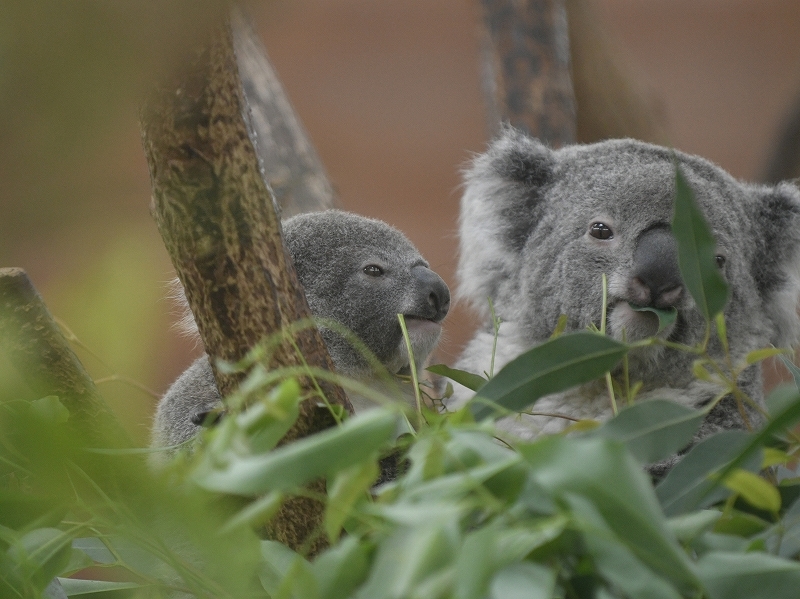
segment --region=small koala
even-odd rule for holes
[[[616,339],[634,341],[657,334],[658,320],[654,313],[634,311],[629,304],[677,310],[677,319],[657,335],[672,342],[694,346],[703,339],[706,323],[682,281],[677,258],[677,244],[671,232],[677,164],[684,173],[716,238],[716,262],[730,288],[730,297],[724,311],[732,361],[738,365],[750,351],[772,345],[786,347],[796,343],[800,329],[797,307],[800,290],[800,190],[787,183],[770,186],[742,183],[703,158],[632,140],[615,140],[554,150],[514,129],[506,128],[485,153],[476,157],[466,172],[460,219],[459,295],[480,313],[484,323],[462,353],[456,367],[480,374],[489,370],[494,339],[487,298],[491,298],[500,324],[494,371],[551,336],[562,314],[567,316],[567,330],[581,330],[602,323],[602,273],[608,275],[607,332]],[[659,345],[633,351],[629,357],[630,380],[644,383],[636,399],[665,398],[699,409],[718,395],[720,388],[692,376],[693,355]],[[608,394],[603,384],[591,384],[540,399],[532,409],[537,412],[601,420],[612,416]],[[571,421],[542,415],[505,419],[500,425],[513,435],[527,440],[543,432],[558,432]],[[746,425],[733,398],[725,398],[708,416],[697,438],[724,428],[740,428]],[[764,401],[760,365],[744,369],[738,385],[758,403]],[[446,405],[451,408],[462,406],[474,393],[459,385]],[[720,344],[713,335],[710,350],[715,357],[723,356]],[[750,409],[748,419],[758,421]]]
[[[410,366],[408,353],[397,316],[398,312],[404,315],[417,369],[421,369],[438,342],[441,332],[441,324],[449,309],[450,295],[447,285],[429,266],[419,252],[400,231],[380,221],[337,210],[297,215],[283,222],[284,242],[292,259],[313,315],[318,318],[335,321],[356,335],[391,374],[408,374]],[[192,438],[199,430],[198,416],[218,407],[221,403],[207,354],[193,363],[168,390],[158,405],[153,425],[151,445],[155,447],[173,446]],[[381,378],[364,355],[341,335],[321,325],[321,333],[337,370],[341,374],[381,388]],[[374,406],[368,398],[350,395],[356,413]]]

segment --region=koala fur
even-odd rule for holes
[[[284,242],[292,259],[313,315],[318,318],[335,321],[356,335],[391,374],[409,373],[409,357],[396,314],[404,314],[417,368],[421,369],[438,342],[442,322],[449,309],[450,295],[447,285],[429,266],[419,252],[400,231],[383,222],[336,210],[297,215],[283,222]],[[216,387],[208,357],[204,355],[192,364],[167,391],[157,407],[152,433],[152,446],[159,447],[178,445],[196,435],[200,427],[191,421],[221,404],[221,400]],[[320,325],[321,333],[337,370],[341,374],[381,388],[381,377],[361,352],[333,330]],[[375,406],[368,399],[351,395],[350,399],[357,412]]]
[[[500,324],[494,371],[551,336],[562,313],[568,316],[567,331],[601,324],[603,272],[608,276],[607,332],[616,339],[634,341],[656,334],[658,320],[653,313],[634,312],[627,303],[677,309],[677,320],[658,335],[671,341],[693,346],[702,340],[706,323],[680,279],[675,242],[669,229],[673,214],[676,163],[684,173],[716,238],[718,263],[731,290],[724,312],[732,360],[740,364],[747,352],[772,345],[786,347],[796,343],[800,329],[797,306],[800,284],[800,191],[788,183],[770,186],[741,183],[705,159],[633,140],[615,140],[554,150],[510,127],[482,154],[476,157],[466,172],[460,219],[459,295],[482,315],[483,324],[464,350],[456,367],[476,373],[488,372],[492,352],[493,334],[487,298],[492,299]],[[630,353],[630,380],[644,383],[636,399],[665,398],[696,408],[708,404],[720,391],[712,384],[696,380],[692,373],[693,355],[662,347],[648,347]],[[532,410],[581,418],[605,419],[612,415],[608,395],[603,384],[592,384],[538,400]],[[566,419],[523,415],[501,424],[515,436],[528,439],[542,432],[558,432],[570,423]],[[726,398],[709,414],[699,436],[724,428],[739,428],[745,424],[732,398]],[[764,401],[759,364],[745,369],[738,384],[757,402]],[[473,394],[459,385],[447,407],[459,407]],[[711,355],[722,356],[720,345],[712,334]]]

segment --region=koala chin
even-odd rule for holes
[[[381,390],[386,390],[385,369],[391,374],[409,374],[410,360],[397,315],[404,314],[417,370],[421,369],[438,342],[441,332],[441,324],[450,307],[450,294],[447,285],[429,266],[419,252],[400,231],[383,222],[336,210],[297,215],[283,222],[284,241],[304,290],[313,316],[320,319],[320,331],[338,372]],[[158,405],[152,431],[152,445],[156,447],[172,446],[187,440],[198,433],[197,416],[218,407],[221,403],[207,356],[201,356],[169,389]],[[340,332],[339,327],[351,332],[377,359],[383,367],[377,370],[371,361]],[[374,403],[366,398],[350,395],[356,412],[374,407]],[[404,400],[413,404],[413,393],[405,392]],[[183,323],[196,330],[190,318]],[[337,327],[323,325],[326,321],[337,323]]]
[[[772,345],[786,347],[797,343],[800,324],[797,312],[800,289],[800,191],[788,182],[770,186],[742,183],[703,158],[632,140],[616,140],[552,149],[512,128],[506,128],[485,153],[476,157],[465,172],[465,186],[461,203],[458,295],[478,312],[483,324],[464,350],[455,367],[479,373],[488,371],[494,342],[487,298],[491,298],[501,321],[494,370],[550,337],[562,313],[568,317],[567,331],[602,324],[602,274],[607,275],[607,332],[615,338],[635,341],[657,334],[658,320],[654,313],[635,311],[632,306],[676,310],[676,320],[657,335],[675,343],[694,345],[703,340],[706,322],[685,287],[678,267],[677,245],[672,232],[676,163],[686,177],[716,238],[716,263],[730,288],[730,298],[724,310],[731,357],[738,364],[752,350]],[[638,399],[666,398],[697,408],[704,406],[720,392],[714,385],[697,381],[692,374],[693,355],[661,346],[631,352],[630,381],[643,383]],[[533,410],[580,418],[607,418],[612,413],[604,386],[593,384],[538,400]],[[520,416],[502,425],[524,439],[563,429],[570,421],[559,418]],[[704,436],[721,429],[747,426],[732,399],[726,397],[708,416],[698,436]],[[757,402],[763,402],[762,378],[758,364],[743,370],[738,385]],[[458,385],[447,407],[461,406],[473,393]],[[711,356],[722,357],[719,341],[711,339]],[[759,418],[751,408],[747,419],[756,424]]]

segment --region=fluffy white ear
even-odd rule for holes
[[[779,347],[790,347],[800,342],[800,319],[798,315],[798,303],[800,299],[800,189],[790,183],[781,183],[773,187],[755,187],[756,201],[754,205],[753,223],[757,228],[757,245],[752,266],[752,271],[759,292],[763,299],[765,312],[774,324],[772,343]]]
[[[516,284],[520,255],[541,209],[542,190],[551,180],[555,161],[554,152],[538,141],[510,127],[505,127],[500,137],[491,143],[488,151],[476,157],[464,172],[465,188],[461,201],[460,224],[460,251],[458,271],[459,295],[483,316],[487,316],[489,311],[487,297],[497,301],[505,288]]]

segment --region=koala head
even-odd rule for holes
[[[488,310],[487,298],[492,298],[499,318],[513,323],[514,334],[529,346],[547,339],[555,328],[560,314],[568,315],[568,327],[573,330],[600,323],[602,311],[602,273],[608,276],[608,329],[615,338],[633,340],[656,334],[657,320],[652,313],[632,311],[629,304],[678,309],[677,321],[659,335],[691,345],[702,338],[706,323],[683,284],[677,262],[677,247],[670,228],[673,215],[676,163],[684,173],[715,236],[717,264],[732,290],[725,312],[732,353],[737,358],[757,347],[794,344],[798,338],[797,300],[800,293],[800,191],[787,183],[771,187],[741,183],[705,159],[631,140],[614,140],[553,150],[509,127],[467,170],[460,225],[459,293],[484,315]]]
[[[283,223],[284,239],[302,284],[314,317],[336,321],[354,333],[390,372],[397,373],[409,368],[409,358],[396,314],[404,314],[415,359],[419,368],[437,343],[441,332],[441,323],[449,309],[450,295],[447,285],[429,266],[419,252],[401,232],[383,222],[336,210],[294,216]],[[371,372],[368,362],[359,350],[334,331],[323,326],[321,330],[337,369],[350,376],[368,376]]]

